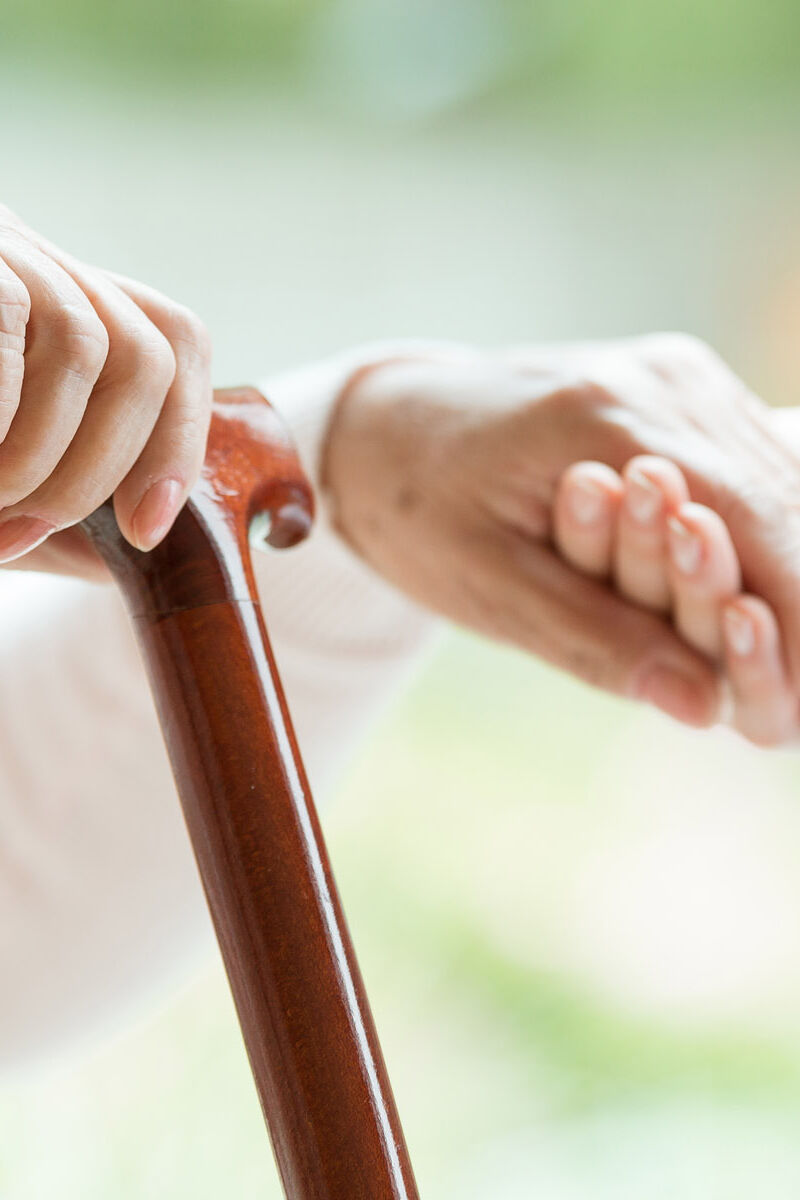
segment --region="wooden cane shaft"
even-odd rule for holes
[[[110,566],[125,596],[149,675],[182,806],[229,979],[253,1073],[287,1198],[302,1200],[416,1200],[417,1193],[383,1060],[256,596],[244,529],[252,513],[231,511],[226,495],[238,494],[213,471],[181,514],[167,539],[153,552],[141,555],[122,540],[109,505],[87,522],[88,532]],[[258,467],[269,496],[283,515],[303,503],[302,482],[292,478],[281,456]]]
[[[384,1200],[416,1195],[388,1082],[321,834],[256,605],[244,602],[180,612],[156,622],[140,618],[136,624],[167,742],[187,823],[230,982],[255,1080],[287,1196],[304,1200]],[[208,671],[211,662],[225,661],[224,678]]]

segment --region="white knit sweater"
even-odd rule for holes
[[[43,596],[42,580],[6,571],[0,591],[7,635],[0,643],[0,955],[0,1064],[24,1061],[121,1019],[148,994],[179,982],[212,944],[211,928],[142,667],[122,605],[113,588],[73,584],[50,585]],[[337,764],[402,677],[431,630],[431,619],[363,566],[330,529],[323,506],[310,542],[291,552],[257,553],[256,574],[265,615],[312,786],[319,797]],[[357,358],[358,353],[264,383],[292,426],[308,473],[316,480],[319,451],[334,398]]]

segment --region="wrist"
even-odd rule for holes
[[[417,504],[425,481],[435,477],[432,460],[444,449],[447,431],[464,419],[459,384],[471,373],[478,356],[469,350],[449,347],[426,353],[409,353],[362,363],[346,381],[333,407],[321,458],[320,481],[333,523],[340,535],[364,557],[371,557],[370,548],[390,530],[395,520]]]

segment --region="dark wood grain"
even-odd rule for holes
[[[307,534],[313,514],[311,493],[280,422],[259,393],[247,389],[217,393],[206,465],[201,480],[164,543],[148,554],[138,553],[121,538],[110,506],[105,505],[84,526],[114,573],[130,608],[149,675],[187,824],[222,953],[286,1195],[294,1200],[386,1200],[418,1196],[388,1079],[256,595],[248,545],[251,528],[278,547],[292,544]]]

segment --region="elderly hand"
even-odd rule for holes
[[[800,459],[780,420],[704,344],[683,335],[661,335],[628,341],[390,362],[370,366],[356,374],[343,395],[331,428],[325,460],[326,479],[340,532],[373,567],[426,605],[467,626],[526,649],[592,683],[620,694],[646,699],[688,724],[708,724],[719,717],[719,682],[715,666],[685,643],[666,621],[625,601],[600,581],[576,573],[553,551],[553,504],[561,472],[577,459],[598,460],[618,469],[639,453],[662,455],[682,468],[694,500],[714,508],[728,524],[749,587],[775,608],[787,648],[792,686],[800,695]]]
[[[199,472],[203,458],[211,408],[210,351],[207,333],[192,313],[145,286],[81,263],[52,246],[0,205],[0,564],[26,556],[23,566],[100,575],[100,565],[74,526],[112,495],[121,531],[132,544],[145,551],[156,545],[170,528]]]

